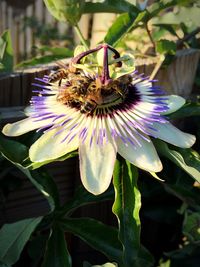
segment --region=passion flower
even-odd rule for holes
[[[117,153],[136,166],[149,172],[158,172],[162,170],[162,165],[150,137],[158,138],[179,147],[187,148],[192,146],[195,141],[195,137],[178,129],[169,122],[164,115],[180,108],[184,103],[184,99],[178,96],[166,96],[158,87],[154,86],[152,81],[136,73],[127,63],[128,57],[121,57],[116,50],[108,45],[104,44],[74,57],[64,71],[66,75],[62,75],[52,82],[52,75],[46,76],[35,84],[39,89],[34,91],[35,95],[31,98],[31,105],[26,111],[27,118],[12,124],[7,124],[3,129],[3,133],[8,136],[17,136],[36,129],[43,132],[42,136],[30,147],[29,154],[31,161],[38,162],[57,159],[66,154],[78,149],[80,162],[80,172],[82,183],[88,191],[94,194],[99,194],[104,192],[110,184]],[[90,54],[103,52],[102,65],[95,64]],[[82,61],[88,57],[90,62]],[[110,52],[113,56],[109,57]]]

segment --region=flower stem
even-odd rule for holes
[[[86,49],[87,50],[89,50],[89,47],[84,37],[83,36],[83,35],[77,23],[74,27],[75,30],[81,42]]]

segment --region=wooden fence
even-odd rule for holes
[[[41,38],[45,39],[44,33],[46,29],[46,38],[49,38],[49,34],[48,30],[54,30],[54,33],[62,35],[71,36],[72,40],[74,38],[71,27],[67,24],[58,22],[50,15],[45,6],[43,0],[28,0],[24,1],[18,0],[0,0],[0,33],[7,29],[10,29],[14,51],[15,63],[28,58],[35,55],[34,48],[38,45],[42,43]]]

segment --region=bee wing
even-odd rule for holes
[[[64,69],[68,68],[69,66],[69,64],[66,64],[64,61],[60,60],[55,63],[57,64],[59,68]]]

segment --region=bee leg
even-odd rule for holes
[[[58,85],[59,86],[61,86],[62,79],[60,79]]]

